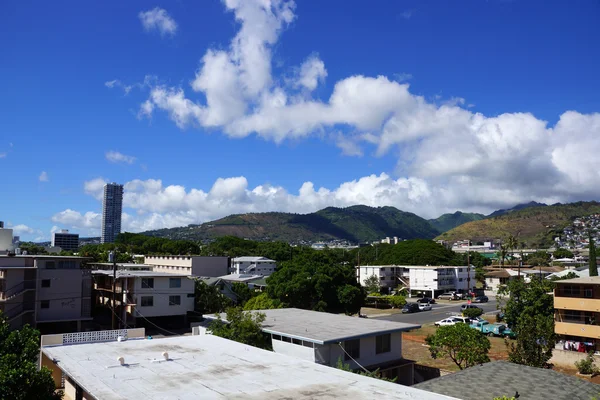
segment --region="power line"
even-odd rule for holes
[[[341,342],[338,342],[338,344],[345,354],[361,368],[362,368],[364,372],[369,373],[371,372],[369,371],[354,359],[345,349],[342,345]]]
[[[150,324],[163,331],[173,335],[180,336],[180,334],[172,332],[163,328],[162,328],[146,318],[146,317],[141,314],[137,309],[136,307],[136,312],[145,320],[150,323]]]

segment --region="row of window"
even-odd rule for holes
[[[150,289],[154,288],[154,278],[142,278],[141,285],[141,287],[146,289]],[[181,288],[181,278],[169,278],[169,288]]]
[[[150,307],[154,306],[154,296],[140,296],[140,305],[143,307]],[[174,306],[181,305],[181,296],[179,295],[169,295],[169,306]],[[194,297],[194,294],[188,294],[187,297]]]
[[[46,269],[77,269],[78,265],[77,261],[73,260],[63,260],[59,261],[46,261],[45,265]]]
[[[581,297],[592,298],[593,296],[593,289],[591,288],[584,288],[583,290],[581,286],[562,285],[562,296],[567,297]]]
[[[314,343],[307,341],[305,341],[298,339],[273,334],[271,339],[295,344],[300,345],[307,347],[313,348],[314,347]]]

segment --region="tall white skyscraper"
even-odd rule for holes
[[[122,199],[123,201],[123,185],[115,183],[109,183],[104,185],[103,205],[102,226],[101,243],[112,243],[121,231]]]

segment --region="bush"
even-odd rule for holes
[[[479,308],[468,308],[463,311],[463,316],[471,318],[475,318],[480,316],[483,314],[483,310]]]
[[[575,362],[575,366],[580,374],[591,375],[597,374],[599,372],[598,368],[594,364],[594,359],[593,352],[590,352],[585,359]]]
[[[399,308],[403,307],[406,303],[406,300],[404,296],[398,295],[394,295],[396,296],[387,296],[386,300],[387,299],[390,305],[394,308]]]

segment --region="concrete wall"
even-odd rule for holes
[[[229,257],[193,257],[192,264],[192,275],[196,276],[209,277],[217,277],[227,275],[229,270]]]
[[[38,322],[65,320],[72,320],[81,318],[82,300],[82,289],[83,271],[79,269],[38,269],[37,289],[36,318]],[[50,280],[50,287],[42,287],[42,281]],[[49,301],[49,308],[42,308],[42,301]]]
[[[134,316],[154,317],[161,316],[186,315],[188,311],[194,311],[194,297],[188,297],[188,294],[194,294],[194,281],[185,277],[173,276],[172,278],[163,276],[159,277],[153,277],[154,281],[154,288],[142,288],[142,278],[136,276],[133,289],[133,299],[139,312],[134,314]],[[172,295],[179,295],[181,300],[181,305],[169,305],[169,298]],[[142,302],[141,298],[147,296],[153,296],[153,306],[142,306]],[[181,279],[181,288],[170,288],[170,279]]]
[[[162,266],[169,266],[192,267],[192,258],[194,257],[188,256],[146,256],[144,260],[144,264]]]
[[[190,275],[206,277],[217,277],[229,274],[229,257],[192,256],[147,256],[144,260],[145,264],[154,266],[153,270],[157,272],[178,273],[182,273]]]
[[[575,368],[575,362],[585,359],[587,357],[587,353],[580,353],[575,351],[571,351],[555,349],[554,348],[552,357],[549,362],[552,364],[563,367],[572,369]],[[600,356],[595,356],[596,364],[600,364]]]
[[[289,343],[279,340],[272,340],[272,346],[274,352],[283,354],[305,360],[315,362],[315,349],[312,347],[307,347],[300,344]]]

